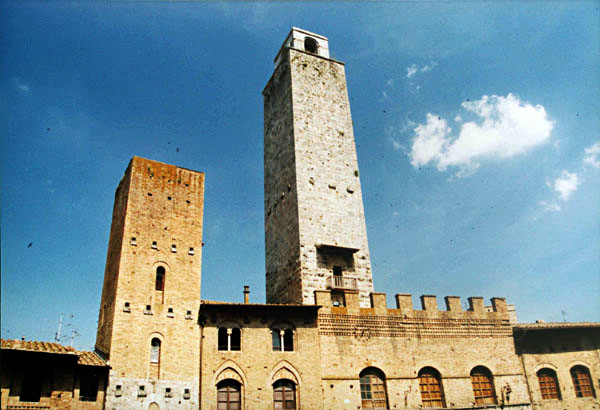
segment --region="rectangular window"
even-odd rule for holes
[[[80,386],[79,401],[97,401],[98,383],[99,379],[97,374],[91,370],[83,369],[80,374]]]
[[[19,400],[23,402],[39,402],[41,395],[42,379],[41,374],[32,369],[27,371],[23,378],[22,383],[20,396]]]

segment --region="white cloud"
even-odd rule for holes
[[[409,78],[413,77],[418,71],[418,66],[414,64],[411,65],[406,68],[407,72],[406,77]]]
[[[530,104],[509,93],[506,97],[493,95],[483,96],[480,100],[463,102],[461,105],[463,109],[479,117],[479,122],[470,121],[462,124],[458,136],[453,137],[445,119],[429,113],[426,122],[415,127],[415,135],[410,156],[412,165],[416,167],[432,162],[436,163],[438,170],[444,171],[452,165],[460,168],[457,176],[462,176],[480,166],[479,161],[485,158],[507,158],[524,153],[531,149],[548,141],[554,124],[548,117],[543,106]]]
[[[563,170],[560,177],[559,177],[554,181],[553,188],[555,191],[559,193],[560,197],[563,201],[567,201],[572,193],[575,191],[580,183],[577,173],[571,173],[565,170]]]
[[[543,207],[544,211],[553,212],[558,212],[562,209],[561,208],[559,204],[553,201],[547,201],[543,200],[538,203]]]
[[[596,168],[600,168],[600,142],[598,142],[585,149],[585,155],[584,160],[583,158],[584,163],[588,164]]]
[[[462,117],[460,115],[456,115],[456,117],[454,119],[455,122],[462,122]]]

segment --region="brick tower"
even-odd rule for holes
[[[204,174],[170,165],[137,157],[133,157],[116,191],[95,349],[108,358],[111,367],[107,395],[107,409],[148,409],[153,402],[161,408],[197,408],[199,372],[199,328],[197,319],[200,301]]]
[[[329,58],[328,38],[293,27],[275,59],[275,69],[264,90],[265,229],[266,265],[266,291],[268,303],[314,304],[314,290],[332,289],[333,304],[344,304],[343,291],[358,291],[362,306],[369,306],[369,295],[373,290],[372,277],[354,136],[343,63]]]

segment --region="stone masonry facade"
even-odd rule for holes
[[[264,91],[265,141],[265,211],[267,298],[268,303],[293,303],[314,304],[314,291],[330,288],[358,290],[361,304],[368,307],[373,285],[361,189],[349,102],[343,63],[328,58],[327,38],[294,28],[276,58],[277,66]],[[317,40],[327,53],[325,58],[318,50],[312,52],[284,46],[289,43],[304,44],[297,39],[308,35]]]
[[[200,345],[197,319],[200,301],[204,174],[134,156],[116,192],[104,285],[101,303],[96,349],[107,357],[111,367],[108,387],[107,404],[111,409],[147,408],[150,403],[169,406],[176,402],[178,408],[197,408]],[[152,357],[153,344],[157,350],[156,357]]]

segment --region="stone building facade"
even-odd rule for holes
[[[396,306],[387,307],[386,294],[374,292],[357,160],[343,63],[330,59],[328,39],[293,27],[275,59],[275,69],[264,90],[265,234],[267,304],[249,303],[249,289],[244,290],[244,304],[200,300],[204,174],[134,156],[116,192],[95,351],[110,365],[104,407],[110,410],[149,409],[273,410],[278,409],[326,410],[443,408],[448,409],[499,408],[524,409],[600,409],[600,323],[538,324],[517,324],[514,311],[504,298],[495,297],[487,307],[482,297],[470,297],[465,311],[458,296],[444,297],[446,310],[440,311],[435,295],[422,295],[420,309],[414,307],[411,294],[395,294]],[[6,405],[3,352],[2,409],[18,409]]]

